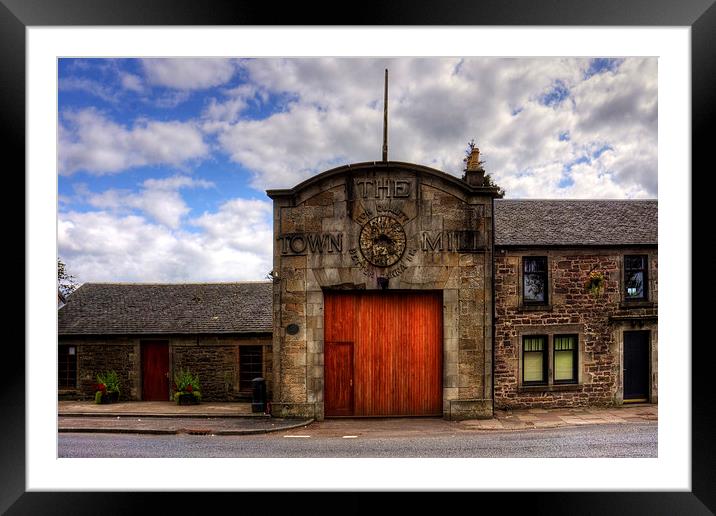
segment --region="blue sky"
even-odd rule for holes
[[[271,205],[264,190],[291,186],[319,172],[346,163],[377,160],[381,156],[383,69],[390,69],[389,159],[419,163],[459,176],[467,142],[475,138],[488,171],[510,198],[655,198],[657,194],[657,60],[653,58],[401,58],[203,59],[63,59],[59,61],[58,122],[58,253],[79,281],[161,282],[262,280],[271,267]]]

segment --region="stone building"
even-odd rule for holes
[[[463,179],[415,164],[385,161],[353,164],[324,172],[288,190],[272,190],[267,193],[274,201],[274,366],[275,376],[273,410],[276,415],[321,417],[332,416],[440,415],[456,419],[492,416],[493,248],[493,200],[498,194],[497,187],[483,185],[484,172],[476,163]]]
[[[94,398],[98,374],[114,369],[120,378],[122,398],[132,400],[170,400],[173,375],[183,368],[199,375],[203,400],[234,400],[251,399],[251,379],[263,375],[271,384],[272,372],[271,317],[271,284],[267,282],[249,283],[183,284],[100,284],[86,283],[69,296],[65,305],[58,310],[58,384],[60,397],[86,399]]]
[[[83,285],[59,311],[61,388],[65,364],[67,394],[91,395],[97,372],[111,367],[121,371],[128,398],[146,400],[148,377],[168,395],[169,383],[145,364],[159,354],[167,357],[158,369],[167,375],[184,366],[200,372],[206,399],[236,400],[246,393],[242,364],[261,362],[250,371],[267,377],[274,416],[340,417],[345,416],[440,416],[451,419],[491,417],[494,408],[622,404],[631,401],[657,402],[657,201],[558,201],[502,200],[497,187],[486,180],[475,148],[462,178],[415,164],[386,161],[352,164],[323,172],[290,189],[267,191],[274,204],[274,244],[272,282],[210,285]]]
[[[494,403],[497,408],[556,407],[583,405],[610,405],[633,401],[656,403],[658,398],[657,351],[657,315],[658,287],[657,264],[657,202],[653,200],[500,200],[495,202],[495,310],[496,314],[494,371],[495,381]],[[585,284],[593,272],[604,277],[602,287],[590,290]]]

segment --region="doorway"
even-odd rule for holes
[[[623,372],[623,378],[624,392],[623,397],[624,403],[649,402],[649,389],[650,385],[649,378],[650,373],[649,360],[649,351],[650,333],[647,329],[642,331],[624,331]]]
[[[169,401],[170,392],[169,385],[169,361],[168,342],[164,341],[141,342],[142,395],[142,401]]]
[[[324,410],[326,416],[442,416],[442,311],[442,293],[438,291],[395,291],[385,292],[325,291],[324,296],[325,347],[324,366]]]

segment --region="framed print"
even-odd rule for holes
[[[268,511],[270,506],[295,503],[304,508],[314,507],[325,491],[466,491],[464,503],[474,504],[507,495],[550,513],[708,514],[716,509],[712,473],[716,467],[711,436],[714,419],[707,401],[706,346],[693,346],[693,311],[698,314],[704,309],[692,296],[691,224],[701,219],[704,204],[691,197],[692,170],[706,162],[706,124],[714,115],[712,95],[716,64],[716,9],[710,0],[654,3],[622,2],[533,3],[528,1],[469,3],[443,8],[437,3],[388,4],[369,9],[357,8],[350,21],[296,5],[280,9],[249,2],[138,2],[131,0],[115,5],[108,2],[2,0],[0,7],[0,40],[4,59],[2,109],[8,150],[25,174],[6,174],[17,179],[27,204],[23,246],[12,250],[16,268],[21,254],[24,262],[25,349],[16,344],[21,338],[8,338],[5,384],[0,394],[6,422],[0,452],[4,466],[0,482],[0,511],[12,514],[131,514],[154,502],[166,504],[166,510],[208,507],[224,502],[238,504],[239,510]],[[147,460],[146,472],[129,459],[54,459],[45,471],[64,472],[60,488],[50,486],[50,474],[40,475],[37,456],[55,453],[46,443],[47,430],[32,414],[57,402],[56,392],[37,391],[45,376],[35,368],[41,326],[35,312],[55,313],[43,295],[54,288],[55,265],[40,249],[55,248],[50,235],[58,229],[37,233],[44,216],[38,207],[36,166],[68,166],[52,153],[30,143],[59,141],[59,128],[37,125],[50,108],[57,117],[57,89],[48,105],[48,85],[39,83],[35,74],[40,56],[48,63],[55,41],[55,59],[105,56],[115,58],[194,56],[307,57],[335,56],[424,56],[420,41],[433,29],[436,56],[455,55],[475,30],[475,41],[506,38],[498,32],[513,30],[516,38],[506,56],[533,55],[530,47],[550,38],[546,31],[566,30],[562,44],[565,55],[597,29],[622,31],[644,29],[673,30],[674,41],[690,44],[690,64],[658,50],[637,55],[659,58],[659,181],[666,177],[660,196],[659,232],[664,258],[659,285],[672,296],[662,307],[662,344],[659,383],[659,459],[673,458],[674,468],[689,463],[690,487],[664,488],[669,482],[646,477],[605,488],[595,484],[576,487],[549,469],[550,487],[544,487],[544,477],[532,488],[517,469],[523,462],[534,468],[538,461],[467,462],[419,459],[377,460],[356,466],[359,474],[347,472],[345,461],[330,459],[299,460],[247,459]],[[567,327],[535,344],[535,336],[520,334],[520,373],[527,381],[519,389],[554,388],[573,389],[582,384],[584,333],[579,329]],[[366,229],[359,251],[370,264],[398,265],[410,255],[402,222],[390,214]],[[670,105],[667,91],[685,92],[678,86],[661,86],[673,73],[674,85],[691,73],[691,146],[687,128],[673,139],[664,139],[672,119],[660,117],[670,112],[682,122],[686,114]],[[444,479],[432,483],[417,477],[379,489],[370,483],[331,482],[328,478],[340,474],[379,478],[387,472],[425,471],[428,464],[444,473]],[[592,459],[600,475],[620,475],[620,468],[649,468],[651,459]],[[361,513],[382,502],[379,495],[351,493],[341,498]],[[549,285],[548,258],[539,257],[538,267],[521,269],[535,283]],[[467,56],[503,56],[499,48],[484,44],[461,50]],[[500,482],[481,484],[470,478],[470,468],[481,464]],[[188,131],[181,141],[187,161],[204,151]],[[177,465],[202,478],[193,484],[170,476]],[[75,383],[74,349],[64,359],[67,385]],[[646,251],[635,269],[635,277],[651,279]],[[682,450],[691,446],[690,457],[674,457],[668,447],[676,435]],[[266,492],[239,499],[247,493],[211,493],[211,491],[303,491],[289,494]],[[533,299],[532,310],[551,304],[555,293]],[[441,388],[434,393],[430,415],[441,412]],[[90,486],[85,480],[112,471],[123,479],[105,478]],[[196,51],[181,46],[177,33],[186,41],[196,37]],[[300,254],[299,243],[289,239],[287,254]],[[620,55],[615,44],[605,54],[584,53],[592,57]],[[356,409],[355,401],[338,407],[337,414]],[[167,476],[153,486],[146,473]],[[157,214],[171,225],[179,214]],[[185,158],[164,161],[181,170]],[[542,55],[559,56],[559,45],[547,49]],[[399,184],[390,195],[400,196],[409,187]],[[250,44],[240,30],[253,31],[254,42]],[[196,491],[188,493],[140,493],[136,491]],[[8,202],[5,209],[17,216],[18,208]],[[555,459],[559,464],[569,470],[570,459]],[[339,248],[340,240],[328,237],[327,244]],[[421,504],[419,492],[407,505]],[[57,67],[46,76],[57,82]],[[290,330],[300,336],[304,330],[299,326]],[[337,346],[336,357],[349,348]],[[248,393],[250,377],[241,384]],[[510,474],[520,487],[510,486]],[[443,43],[456,35],[450,47]],[[102,173],[114,173],[111,164]],[[689,104],[680,96],[678,106]],[[649,297],[651,289],[638,291]]]

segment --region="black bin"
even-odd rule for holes
[[[252,380],[252,412],[257,413],[261,413],[265,412],[266,404],[266,384],[265,379],[261,377],[257,377]]]

